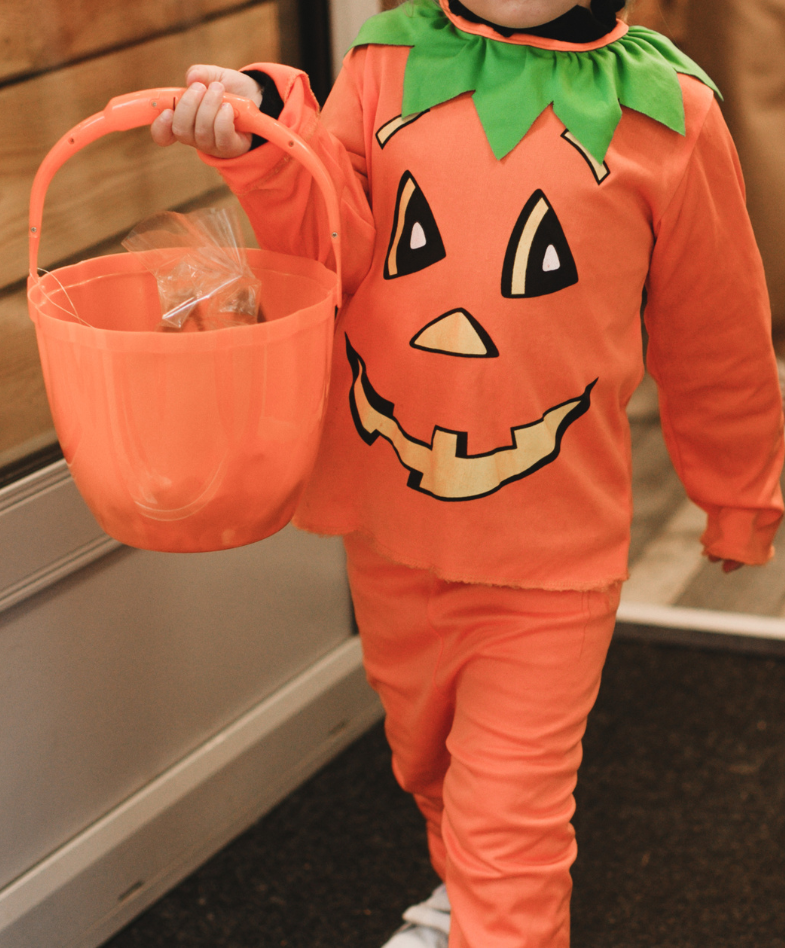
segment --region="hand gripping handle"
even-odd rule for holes
[[[57,170],[74,154],[90,143],[111,132],[127,130],[151,124],[165,109],[174,108],[186,89],[182,88],[159,88],[139,91],[111,99],[104,110],[84,120],[64,135],[49,152],[39,168],[34,180],[31,194],[29,225],[29,255],[30,277],[34,282],[37,278],[37,263],[44,201],[48,187]],[[341,279],[340,218],[338,201],[332,181],[318,156],[297,134],[263,113],[250,100],[226,93],[223,100],[232,105],[235,117],[235,126],[238,131],[255,133],[267,139],[304,166],[312,175],[325,201],[337,273],[337,306],[341,303],[342,286]]]

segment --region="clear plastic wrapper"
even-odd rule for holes
[[[145,266],[156,278],[162,311],[161,331],[205,331],[263,322],[260,306],[260,282],[248,265],[237,216],[234,210],[207,208],[185,214],[169,211],[157,214],[139,223],[122,242],[127,251],[140,253]]]

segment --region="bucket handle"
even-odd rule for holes
[[[48,187],[57,170],[74,154],[90,143],[111,132],[127,130],[151,124],[164,110],[175,107],[186,89],[170,87],[138,91],[111,99],[104,109],[84,120],[64,135],[51,149],[37,171],[31,191],[29,225],[29,256],[30,278],[34,283],[38,278],[37,264],[44,202]],[[336,265],[337,285],[336,306],[341,305],[342,289],[339,204],[333,183],[324,165],[309,145],[294,132],[264,113],[250,100],[226,93],[223,100],[233,106],[236,130],[258,134],[267,139],[304,166],[312,175],[324,198]]]

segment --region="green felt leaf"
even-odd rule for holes
[[[551,59],[533,56],[520,63],[517,70],[506,69],[505,58],[510,54],[497,51],[498,59],[488,55],[481,79],[472,99],[492,150],[497,158],[501,159],[513,149],[528,131],[539,116],[553,102],[553,67]],[[499,48],[504,44],[494,44]],[[509,43],[504,48],[511,48]]]
[[[611,60],[606,56],[588,56],[570,52],[559,55],[555,75],[556,93],[554,97],[554,112],[564,125],[599,162],[603,161],[622,113],[617,97]]]
[[[660,123],[683,135],[686,131],[684,110],[681,91],[676,72],[667,62],[656,59],[648,59],[648,52],[644,47],[629,44],[625,55],[617,58],[616,68],[619,76],[618,91],[619,100],[622,105],[647,115],[655,114]],[[647,79],[646,85],[635,81],[635,75],[645,60]]]
[[[459,30],[433,0],[413,0],[366,21],[353,45],[394,45],[411,47],[404,78],[402,114],[412,114],[439,105],[467,92],[473,92],[473,102],[492,151],[499,160],[509,153],[527,133],[536,119],[550,104],[563,124],[599,162],[603,162],[622,114],[621,106],[637,111],[681,134],[685,133],[684,106],[677,73],[693,76],[719,95],[719,91],[705,72],[662,35],[642,27],[631,27],[623,37],[595,50],[581,51],[549,50],[491,39]]]
[[[479,80],[477,59],[472,43],[456,45],[437,35],[434,42],[413,47],[407,62],[402,109],[402,114],[412,114],[432,107],[475,89]],[[424,75],[428,76],[428,83],[417,80]],[[415,81],[406,80],[410,73],[414,73]]]

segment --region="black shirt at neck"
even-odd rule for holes
[[[448,0],[450,10],[455,14],[471,22],[489,26],[503,37],[508,38],[517,34],[523,34],[572,43],[587,43],[596,41],[606,35],[614,29],[616,24],[615,4],[610,0],[592,0],[591,10],[577,5],[561,16],[547,23],[527,29],[516,29],[500,26],[478,16],[468,9],[458,0]]]

